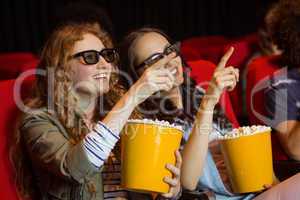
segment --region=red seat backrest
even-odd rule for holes
[[[242,79],[246,65],[251,57],[252,57],[257,50],[258,44],[258,39],[257,34],[250,34],[239,38],[233,39],[229,44],[225,46],[224,50],[224,54],[231,46],[235,48],[234,52],[228,61],[227,65],[229,66],[233,66],[239,69],[240,71],[240,80],[233,91],[230,92],[230,98],[233,105],[240,105],[234,107],[234,111],[237,117],[244,117],[244,113],[243,109],[245,105],[244,97],[243,84],[242,86],[243,81]]]
[[[245,65],[249,59],[258,49],[258,39],[256,34],[252,34],[239,38],[233,39],[226,45],[225,46],[223,50],[223,55],[231,46],[235,48],[234,52],[228,61],[227,65],[232,65],[242,70],[244,69]]]
[[[263,56],[253,60],[248,66],[247,79],[246,97],[247,103],[247,111],[249,115],[249,120],[250,124],[264,124],[268,125],[264,119],[264,117],[267,117],[265,106],[264,101],[265,103],[264,92],[265,88],[267,87],[269,83],[268,81],[270,77],[275,72],[280,69],[277,63],[280,57],[278,56]],[[275,160],[287,160],[288,158],[282,149],[278,140],[274,133],[272,136],[272,142],[273,156]]]
[[[272,74],[279,69],[279,67],[276,63],[276,62],[279,58],[279,56],[263,56],[253,60],[251,63],[249,63],[247,75],[247,86],[246,90],[247,102],[247,111],[249,115],[249,122],[252,124],[264,124],[264,122],[258,118],[257,114],[255,114],[255,112],[259,113],[265,116],[266,114],[265,105],[261,102],[264,102],[264,89],[266,88],[262,88],[260,91],[254,92],[256,91],[252,90],[259,86],[258,84],[262,84],[267,82]],[[254,95],[251,100],[251,92],[253,93],[252,95]],[[253,109],[251,109],[251,104],[253,105]]]
[[[38,59],[34,54],[26,52],[17,52],[13,53],[4,53],[0,54],[0,80],[2,80],[15,79],[19,74],[23,72],[23,70],[28,69],[29,66],[34,67],[37,65]]]
[[[21,75],[19,74],[28,70],[35,69],[38,65],[39,61],[38,59],[34,59],[32,60],[22,64],[21,66],[20,64],[20,70],[18,75]]]
[[[208,84],[212,77],[214,71],[216,67],[216,65],[211,62],[203,60],[198,60],[196,61],[192,61],[188,62],[188,64],[191,68],[191,76],[197,83],[199,85],[205,89],[207,88]],[[229,96],[227,92],[225,90],[222,95],[220,99],[220,104],[225,113],[226,116],[233,125],[235,128],[239,127],[239,124],[233,111],[232,105]]]
[[[252,56],[253,52],[258,50],[258,37],[256,33],[254,33],[252,34],[246,35],[242,37],[236,38],[231,39],[229,43],[226,45],[225,46],[223,50],[223,54],[228,50],[230,46],[233,46],[235,49],[234,53],[230,58],[228,62],[228,65],[232,65],[238,67],[238,68],[242,68],[246,65],[244,65],[248,60],[250,56]]]
[[[224,47],[224,45],[228,44],[229,41],[223,36],[204,36],[202,37],[196,37],[187,39],[181,42],[181,53],[184,59],[188,61],[193,61],[201,59],[206,60],[212,61],[213,63],[217,63],[222,55]]]
[[[16,105],[14,98],[14,88],[16,81],[13,79],[9,80],[4,80],[0,81],[0,104],[1,106],[0,119],[1,120],[0,127],[0,178],[1,176],[0,183],[0,195],[2,199],[14,200],[18,200],[17,194],[13,179],[14,176],[11,164],[9,160],[9,149],[8,145],[9,145],[10,134],[12,134],[15,128],[16,122],[19,112],[19,110]],[[21,96],[25,97],[31,89],[33,79],[29,79],[22,85],[21,92]]]
[[[253,54],[256,50],[258,45],[258,38],[256,33],[255,33],[237,38],[232,39],[228,39],[223,36],[216,36],[196,37],[192,38],[182,41],[181,46],[181,52],[184,59],[188,61],[195,61],[200,59],[204,60],[208,60],[216,64],[220,61],[221,57],[223,56],[230,46],[234,46],[235,50],[228,62],[228,66],[232,65],[240,69],[240,74],[242,75],[245,66],[249,59]],[[234,111],[236,116],[243,117],[244,113],[243,108],[245,105],[243,93],[242,80],[237,85],[234,90],[229,93],[231,101],[234,105],[240,105],[234,107]]]
[[[9,160],[8,143],[9,145],[9,136],[14,130],[13,124],[15,123],[17,108],[14,102],[13,97],[13,87],[15,80],[0,81],[0,104],[2,107],[0,114],[1,123],[0,124],[0,157],[1,161],[0,178],[1,176],[0,183],[1,187],[0,188],[0,194],[3,199],[17,200],[16,189],[13,182],[12,169]]]

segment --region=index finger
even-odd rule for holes
[[[217,66],[218,69],[226,68],[225,67],[229,59],[233,53],[234,49],[233,47],[230,47],[228,51],[224,54],[219,63]]]

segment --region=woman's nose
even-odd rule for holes
[[[99,61],[100,62],[98,62],[96,67],[98,68],[96,69],[104,68],[109,69],[107,68],[111,68],[111,64],[106,61],[102,56],[100,56]]]

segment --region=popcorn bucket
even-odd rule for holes
[[[271,148],[271,129],[269,129],[264,131],[255,133],[256,134],[243,135],[233,138],[228,138],[221,140],[221,147],[224,157],[227,170],[230,180],[232,188],[234,193],[244,193],[260,191],[264,189],[264,185],[272,185],[273,181],[272,149]]]
[[[121,137],[121,161],[122,159],[121,168],[121,184],[123,188],[136,191],[145,192],[150,192],[165,193],[169,192],[169,185],[162,180],[166,176],[172,177],[172,174],[165,167],[166,163],[175,164],[176,159],[175,152],[179,148],[182,135],[182,130],[174,127],[162,125],[151,123],[146,123],[141,120],[133,120],[127,123],[123,130]]]

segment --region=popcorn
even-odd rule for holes
[[[219,134],[218,139],[222,140],[227,139],[232,139],[244,136],[247,136],[261,133],[269,131],[271,131],[271,128],[267,126],[258,125],[255,125],[251,126],[247,126],[236,128],[229,132],[226,135],[222,136],[220,135]]]
[[[163,126],[171,128],[179,129],[177,130],[183,131],[182,126],[180,126],[175,124],[171,124],[167,121],[155,119],[155,120],[148,119],[144,118],[146,119],[131,119],[126,121],[129,123],[134,123],[151,124],[156,125]]]

